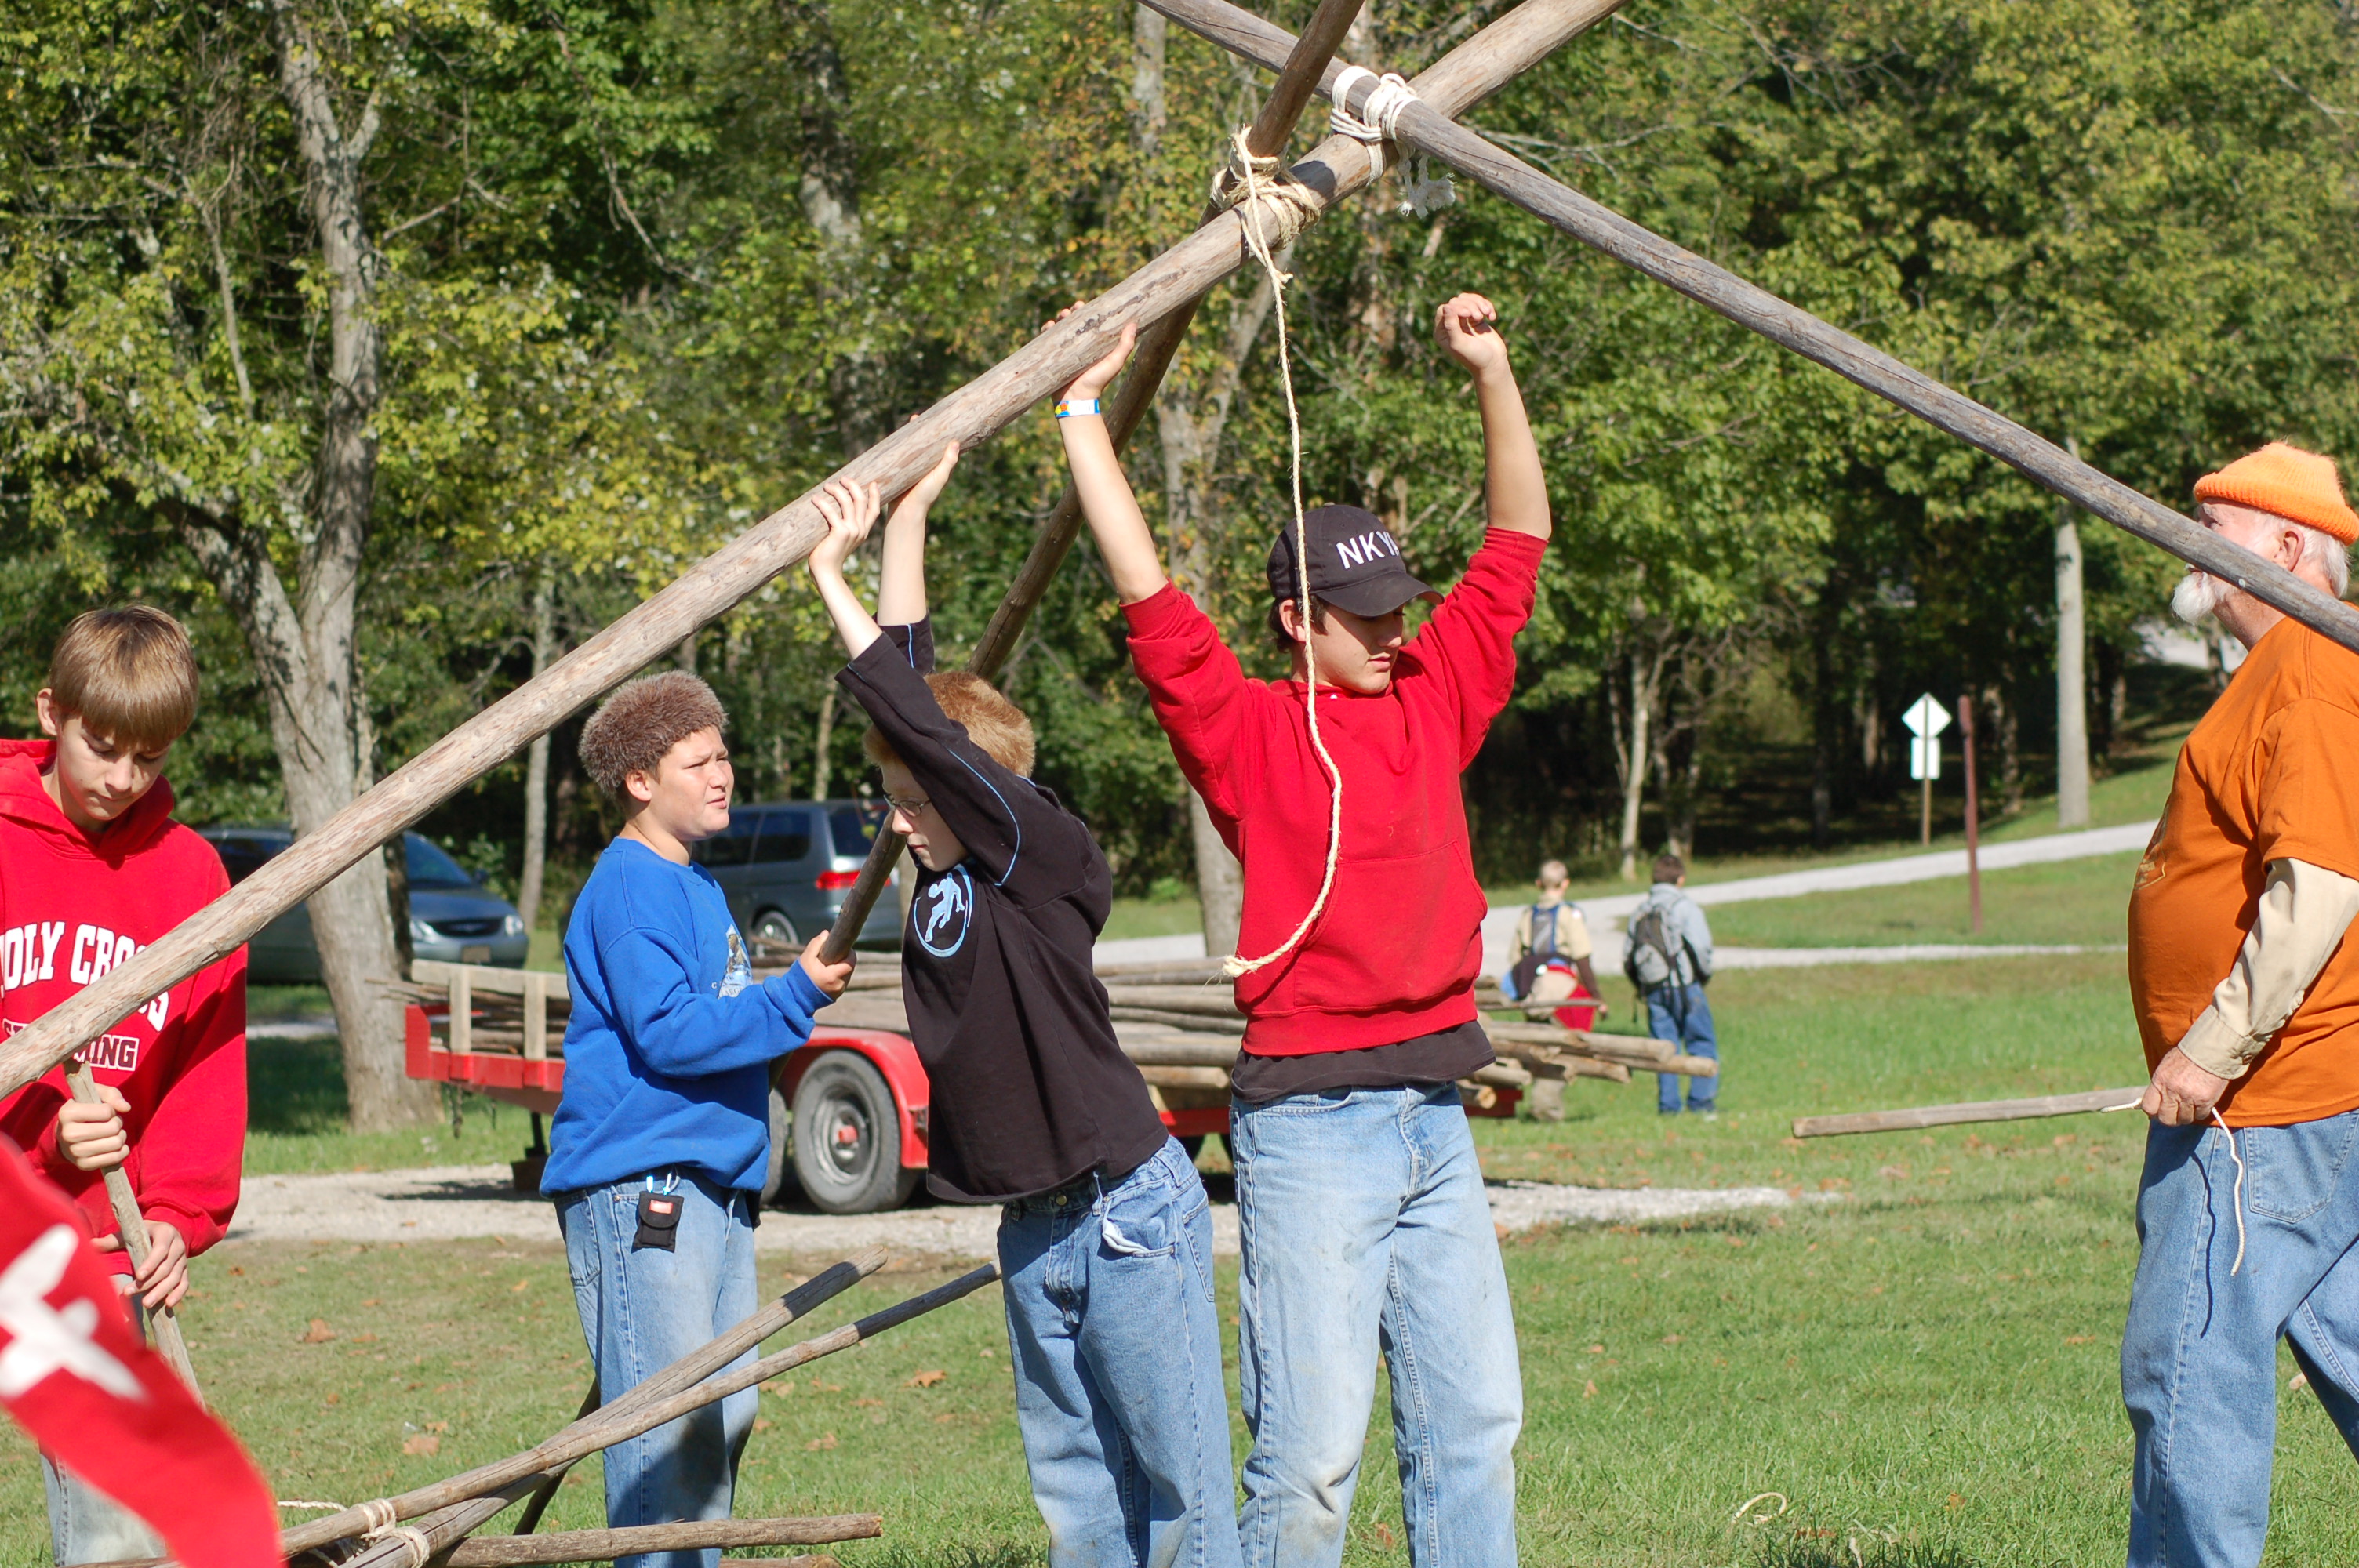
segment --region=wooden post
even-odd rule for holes
[[[448,1568],[510,1568],[514,1565],[603,1562],[626,1555],[719,1547],[822,1544],[882,1535],[882,1516],[868,1514],[816,1518],[701,1520],[531,1535],[478,1537],[460,1542],[440,1562]]]
[[[1799,1138],[1908,1130],[1964,1123],[2047,1118],[2123,1108],[2136,1105],[2146,1090],[2144,1085],[2125,1088],[2020,1099],[1959,1103],[1891,1110],[1799,1118],[1793,1122],[1793,1136]]]
[[[144,1218],[124,1166],[119,1164],[103,1172],[104,1184],[118,1232],[136,1270],[146,1264],[150,1249]],[[155,1308],[148,1314],[159,1350],[192,1393],[201,1395],[174,1307]],[[66,1076],[74,1099],[84,1104],[102,1104],[88,1065],[77,1060],[68,1064]]]
[[[2089,466],[2056,445],[1891,356],[1647,230],[1549,177],[1461,124],[1437,103],[1407,104],[1397,122],[1400,144],[1444,163],[1561,231],[1725,317],[1804,356],[1993,456],[2082,508],[2239,587],[2345,647],[2359,651],[2359,611]],[[1145,0],[1168,17],[1246,59],[1273,68],[1282,57],[1285,34],[1222,0]],[[1375,84],[1355,83],[1352,101],[1364,113]],[[1515,24],[1518,11],[1484,30],[1484,38]]]
[[[524,978],[523,1006],[523,1054],[527,1060],[540,1061],[547,1059],[549,977],[545,973],[527,971]]]
[[[472,979],[464,964],[453,964],[449,968],[447,984],[448,989],[447,1038],[448,1049],[454,1054],[472,1051]]]
[[[1930,772],[1920,781],[1920,845],[1930,846],[1930,833],[1932,785]],[[1936,736],[1923,737],[1922,743],[1930,749],[1938,747],[1940,739]]]
[[[1530,0],[1419,76],[1415,87],[1441,113],[1459,114],[1623,4],[1625,0]],[[1268,27],[1266,34],[1280,39],[1278,81],[1247,132],[1247,146],[1258,157],[1280,155],[1312,92],[1325,91],[1336,72],[1332,57],[1360,11],[1364,0],[1323,0],[1299,39]],[[1082,519],[1078,492],[1068,485],[967,663],[970,672],[995,680],[1078,535]],[[1106,415],[1107,433],[1119,454],[1150,406],[1201,301],[1199,294],[1140,333],[1128,372]],[[849,954],[890,876],[903,839],[883,827],[822,946],[822,957],[837,962]],[[1331,159],[1349,139],[1331,136],[1312,154],[1312,161]],[[1208,202],[1199,226],[1215,222],[1222,209]],[[1364,166],[1350,190],[1367,182]],[[1335,195],[1348,193],[1340,181]]]
[[[1961,696],[1960,704],[1964,795],[1964,818],[1970,908],[1970,928],[1973,934],[1981,934],[1984,925],[1978,860],[1978,802],[1973,704],[1971,693]]]

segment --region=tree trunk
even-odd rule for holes
[[[2011,817],[2020,815],[2024,807],[2025,782],[2021,760],[2019,714],[2016,705],[2006,697],[2004,686],[1984,687],[1984,699],[1986,710],[1995,714],[2000,746],[2000,778],[2004,816]]]
[[[238,623],[262,677],[289,816],[299,838],[323,826],[361,794],[371,770],[357,678],[357,597],[374,497],[375,439],[370,425],[379,400],[380,342],[371,314],[377,260],[366,236],[362,197],[362,166],[379,123],[372,105],[350,129],[339,124],[323,56],[308,37],[290,0],[273,0],[271,10],[282,94],[290,109],[316,230],[328,311],[323,412],[310,494],[309,534],[295,557],[296,593],[290,598],[265,536],[232,517],[179,511],[179,531]],[[383,852],[366,855],[308,901],[322,975],[338,1019],[351,1124],[355,1130],[391,1129],[433,1112],[434,1093],[405,1077],[401,1009],[370,982],[403,975]]]
[[[517,908],[527,934],[536,929],[544,884],[548,835],[548,799],[550,740],[546,731],[528,746],[524,804],[524,838]],[[553,619],[553,573],[544,564],[536,584],[533,605],[532,675],[537,679],[546,668],[554,654]]]
[[[1623,800],[1619,840],[1621,881],[1636,881],[1640,818],[1644,790],[1653,750],[1651,734],[1661,675],[1662,654],[1634,652],[1630,656],[1628,704],[1624,721],[1616,723],[1616,752],[1620,769]]]
[[[2061,828],[2083,828],[2090,823],[2090,760],[2084,667],[2085,629],[2082,587],[2082,558],[2076,524],[2069,503],[2060,503],[2055,535],[2056,641],[2055,665],[2057,710],[2058,825]],[[2077,441],[2066,443],[2077,455]]]
[[[1219,835],[1201,797],[1191,788],[1186,795],[1191,839],[1198,873],[1197,881],[1206,955],[1219,958],[1236,952],[1241,925],[1242,900],[1242,874],[1239,863]]]
[[[1168,116],[1165,80],[1168,21],[1162,15],[1143,5],[1134,6],[1133,66],[1133,138],[1140,152],[1150,158],[1158,150]]]
[[[819,710],[814,742],[814,754],[810,799],[826,800],[832,781],[831,745],[837,705],[837,687],[831,682],[821,699]]]

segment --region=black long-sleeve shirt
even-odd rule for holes
[[[867,712],[967,853],[946,872],[921,871],[904,938],[904,991],[912,1038],[931,1083],[929,1188],[951,1202],[1005,1202],[1054,1189],[1094,1171],[1118,1177],[1152,1157],[1168,1136],[1141,1076],[1117,1045],[1105,992],[1093,975],[1091,952],[1112,906],[1111,872],[1089,829],[1047,789],[999,764],[943,712],[922,676],[933,665],[929,628],[894,627],[837,676]]]

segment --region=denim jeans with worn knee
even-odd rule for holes
[[[1704,985],[1691,984],[1681,986],[1666,986],[1647,993],[1650,1033],[1655,1039],[1678,1043],[1682,1054],[1718,1060],[1716,1031]],[[1719,1082],[1717,1076],[1687,1079],[1687,1108],[1693,1112],[1707,1112],[1714,1109]],[[1658,1075],[1658,1110],[1667,1114],[1680,1111],[1680,1077],[1671,1074]]]
[[[1020,1425],[1036,1502],[1049,1528],[1050,1568],[1234,1568],[1238,1562],[1229,1418],[1213,1292],[1209,1201],[1194,1166],[1176,1141],[1114,1186],[1071,1187],[1005,1206],[997,1238]]]
[[[2135,1568],[2249,1568],[2261,1561],[2267,1530],[2277,1400],[2277,1341],[2286,1337],[2320,1402],[2356,1454],[2359,1448],[2359,1110],[2299,1125],[2242,1129],[2232,1135],[2218,1128],[2151,1127],[2136,1209],[2141,1249],[2122,1349],[2122,1388],[2135,1436],[2128,1563]],[[2236,1157],[2244,1161],[2241,1227]]]
[[[55,1563],[60,1568],[71,1565],[161,1557],[165,1553],[164,1542],[136,1515],[43,1454],[41,1459]]]
[[[690,1173],[658,1173],[650,1179],[658,1188],[672,1187],[682,1200],[673,1249],[636,1246],[638,1200],[649,1179],[637,1179],[560,1195],[558,1206],[579,1313],[604,1400],[608,1402],[753,1314],[758,1302],[753,1236],[757,1193],[723,1188]],[[606,1507],[609,1528],[731,1517],[737,1464],[751,1429],[759,1393],[750,1388],[603,1451]],[[617,1568],[718,1568],[719,1548],[637,1554],[616,1559]],[[750,1348],[731,1366],[748,1364],[757,1353]]]
[[[1507,1568],[1516,1562],[1514,1447],[1522,1418],[1520,1378],[1510,1301],[1479,1164],[1455,1085],[1427,1087],[1336,1090],[1233,1108],[1232,1134],[1243,1245],[1240,1325],[1242,1404],[1255,1443],[1245,1467],[1240,1540],[1249,1568],[1331,1568],[1340,1562],[1365,1440],[1379,1352],[1386,1360],[1409,1554],[1416,1568]]]

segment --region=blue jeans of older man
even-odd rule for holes
[[[1646,994],[1651,1037],[1677,1044],[1683,1054],[1718,1061],[1716,1032],[1705,989],[1701,984],[1667,985]],[[1687,1078],[1687,1110],[1699,1113],[1713,1111],[1719,1081],[1717,1076]],[[1672,1115],[1680,1109],[1680,1079],[1675,1074],[1658,1075],[1658,1111]]]
[[[2267,1529],[2278,1392],[2277,1343],[2286,1338],[2319,1403],[2359,1454],[2359,1110],[2282,1128],[2150,1128],[2137,1206],[2140,1253],[2122,1349],[2122,1387],[2135,1437],[2128,1561],[2132,1568],[2247,1568],[2261,1562]]]
[[[1234,1568],[1238,1561],[1229,1420],[1213,1287],[1209,1198],[1182,1147],[1169,1140],[1158,1154],[1111,1187],[1096,1181],[1006,1206],[997,1238],[1021,1431],[1037,1504],[1049,1528],[1050,1568]]]
[[[753,1235],[757,1193],[723,1188],[690,1173],[660,1173],[561,1195],[558,1209],[580,1316],[605,1401],[610,1401],[750,1316],[758,1303]],[[758,1390],[749,1388],[603,1451],[606,1509],[609,1528],[731,1517],[736,1468],[755,1417]],[[671,1249],[636,1245],[639,1197],[651,1181],[683,1200]],[[614,1559],[618,1568],[718,1568],[720,1548],[636,1554]],[[750,1348],[731,1366],[747,1365],[757,1353]]]
[[[1380,1354],[1388,1374],[1409,1558],[1418,1568],[1509,1568],[1516,1562],[1514,1448],[1522,1418],[1520,1378],[1510,1301],[1479,1164],[1455,1084],[1387,1089],[1342,1089],[1233,1108],[1232,1134],[1243,1245],[1240,1325],[1242,1403],[1255,1443],[1245,1467],[1240,1532],[1248,1568],[1332,1568],[1340,1562],[1360,1467]]]

